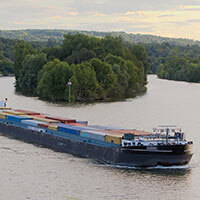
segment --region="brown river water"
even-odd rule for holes
[[[133,99],[127,99],[126,101],[103,103],[81,104],[56,104],[42,101],[32,97],[25,97],[14,93],[14,77],[6,77],[0,78],[0,100],[6,97],[8,98],[8,107],[22,109],[27,109],[43,113],[89,121],[89,124],[110,125],[128,128],[136,128],[142,130],[150,130],[159,125],[177,125],[184,128],[187,138],[194,141],[193,149],[194,155],[189,165],[182,167],[160,167],[144,169],[138,168],[123,168],[112,166],[98,164],[91,160],[77,157],[64,153],[55,152],[49,149],[44,148],[5,137],[0,135],[0,200],[23,200],[27,199],[34,200],[139,200],[196,200],[200,199],[200,84],[162,80],[153,75],[148,75],[148,81],[147,92],[144,94]]]

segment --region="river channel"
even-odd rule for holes
[[[55,152],[51,150],[5,137],[0,135],[0,199],[5,200],[23,200],[27,199],[32,200],[137,200],[196,200],[200,199],[200,192],[199,188],[200,180],[200,84],[196,83],[191,83],[171,81],[158,79],[155,75],[148,75],[148,81],[147,92],[144,94],[135,98],[118,102],[83,104],[59,104],[42,101],[35,97],[25,97],[14,92],[14,77],[6,77],[0,78],[0,99],[8,97],[8,107],[31,110],[53,115],[73,118],[81,120],[88,120],[89,124],[110,125],[128,128],[134,128],[142,130],[150,130],[159,125],[178,125],[185,131],[187,138],[194,141],[193,149],[194,155],[189,165],[182,167],[160,167],[144,169],[138,168],[122,168],[98,164],[88,159],[80,158],[64,153]]]

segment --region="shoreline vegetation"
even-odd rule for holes
[[[104,101],[108,101],[112,99],[124,99],[134,95],[136,95],[145,90],[145,86],[147,83],[147,74],[149,66],[147,53],[143,45],[127,43],[123,42],[121,37],[115,37],[107,36],[103,38],[99,38],[78,33],[74,35],[70,34],[65,35],[62,44],[52,47],[42,47],[38,49],[24,41],[19,41],[15,44],[14,53],[14,72],[16,80],[16,91],[26,95],[37,96],[41,99],[51,101],[87,102]],[[70,86],[66,83],[71,84]]]

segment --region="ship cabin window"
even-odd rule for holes
[[[115,141],[111,140],[112,143]]]

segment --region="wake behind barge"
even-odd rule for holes
[[[193,154],[191,150],[192,142],[185,139],[184,134],[178,127],[160,127],[150,132],[139,131],[134,129],[124,129],[116,127],[94,126],[90,126],[84,121],[77,121],[73,119],[67,119],[24,110],[15,110],[8,108],[0,107],[0,134],[28,142],[44,146],[58,151],[70,153],[77,156],[91,158],[99,162],[114,165],[124,166],[149,167],[160,165],[165,166],[180,165],[184,165],[189,163]]]

